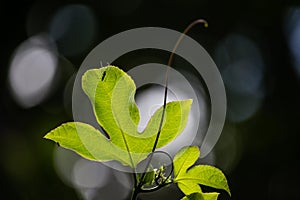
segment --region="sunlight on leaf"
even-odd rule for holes
[[[86,158],[92,160],[103,161],[116,160],[124,164],[135,168],[138,163],[147,157],[152,150],[161,119],[163,107],[160,107],[153,115],[149,121],[147,126],[143,132],[138,132],[139,115],[139,111],[134,99],[136,87],[133,81],[125,72],[118,68],[113,66],[109,66],[101,68],[89,70],[83,75],[82,82],[82,88],[91,101],[96,118],[101,127],[109,134],[109,140],[98,131],[89,125],[81,123],[77,126],[71,125],[67,125],[73,130],[68,129],[66,124],[51,131],[45,138],[53,140],[59,143],[66,148],[71,149]],[[186,125],[192,101],[190,98],[189,100],[177,101],[166,103],[165,116],[157,148],[161,147],[167,144],[177,137],[182,132]],[[69,138],[71,134],[76,140]],[[68,143],[68,138],[74,141]],[[104,151],[102,148],[108,148]]]
[[[44,138],[53,140],[53,141],[58,143],[59,146],[69,149],[74,151],[86,159],[98,161],[100,157],[102,161],[107,161],[111,159],[112,154],[121,162],[126,165],[130,165],[130,161],[128,157],[128,152],[117,149],[111,144],[107,138],[96,129],[88,124],[77,122],[70,122],[61,125],[47,134]]]
[[[199,165],[192,167],[192,166],[197,160],[200,154],[199,148],[195,146],[185,147],[178,152],[174,159],[174,182],[178,184],[178,186],[184,194],[189,195],[193,193],[200,193],[202,192],[199,184],[219,189],[224,189],[230,196],[230,190],[226,178],[222,172],[222,171],[214,167],[205,165]],[[205,192],[201,195],[206,194]]]

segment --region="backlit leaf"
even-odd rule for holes
[[[83,75],[82,82],[82,88],[89,98],[92,104],[95,116],[99,124],[109,135],[109,140],[105,137],[97,130],[88,125],[73,126],[72,135],[77,134],[81,136],[72,142],[60,141],[61,140],[67,140],[70,135],[65,125],[53,130],[45,138],[53,140],[61,144],[66,148],[71,149],[89,159],[100,161],[116,160],[125,165],[129,165],[133,168],[150,153],[153,147],[158,130],[162,115],[163,107],[159,108],[153,115],[149,121],[144,131],[140,133],[137,129],[140,117],[138,108],[135,102],[134,97],[136,90],[134,82],[127,74],[117,67],[111,66],[89,70]],[[161,132],[157,147],[158,148],[167,144],[179,135],[186,126],[192,100],[185,100],[181,101],[175,101],[167,103],[165,111],[165,115]],[[100,150],[104,143],[107,150]],[[58,137],[54,138],[53,136],[58,134],[64,137]],[[120,152],[123,157],[117,156]],[[86,148],[77,148],[82,146]],[[80,127],[79,130],[74,130]]]
[[[230,196],[230,190],[226,178],[222,172],[222,171],[214,167],[206,165],[200,165],[192,166],[198,158],[200,154],[199,148],[195,146],[187,147],[182,149],[178,152],[174,158],[174,182],[178,184],[178,186],[182,191],[185,195],[189,195],[193,193],[203,193],[199,185],[199,184],[219,189],[224,189]]]

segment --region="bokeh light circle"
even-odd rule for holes
[[[53,37],[56,42],[61,53],[66,56],[77,56],[81,54],[91,47],[98,33],[98,23],[96,19],[95,15],[92,9],[87,6],[79,4],[72,4],[61,8],[55,13],[50,23],[49,28],[49,34]]]
[[[291,58],[293,66],[299,77],[300,75],[300,7],[292,7],[287,10],[287,12],[285,18],[284,29],[285,27],[285,34],[287,38],[287,43],[290,50]]]
[[[8,76],[9,80],[9,84],[13,95],[15,99],[21,107],[28,108],[35,106],[39,104],[50,94],[55,77],[57,69],[57,57],[55,45],[54,45],[52,40],[46,35],[37,35],[30,38],[24,42],[18,47],[13,56],[11,62]]]
[[[265,67],[261,52],[257,44],[249,38],[243,35],[235,33],[233,33],[224,38],[217,46],[215,54],[215,59],[219,67],[227,90],[228,106],[228,112],[227,116],[230,121],[237,122],[242,122],[252,117],[261,106],[263,98],[265,95],[264,81],[265,75]]]
[[[204,136],[205,132],[204,130],[198,128],[203,126],[208,114],[205,109],[208,106],[203,97],[203,96],[198,97],[189,81],[178,71],[172,68],[169,70],[168,86],[168,90],[167,102],[188,99],[193,99],[193,100],[186,127],[181,134],[168,144],[165,146],[160,148],[159,150],[164,151],[174,156],[178,150],[185,146],[189,146],[198,134]],[[144,128],[155,110],[159,108],[163,103],[165,76],[163,72],[167,69],[165,65],[154,63],[142,64],[131,69],[127,73],[134,79],[137,89],[150,84],[153,86],[136,94],[136,102],[139,108],[141,117],[139,125]]]

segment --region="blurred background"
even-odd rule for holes
[[[129,175],[111,169],[104,165],[93,162],[89,162],[70,152],[59,148],[53,143],[41,138],[49,131],[63,122],[72,121],[72,88],[76,73],[84,58],[97,44],[115,34],[129,29],[148,26],[161,27],[182,31],[189,23],[201,17],[209,22],[209,28],[195,27],[188,34],[205,48],[217,64],[224,80],[228,101],[227,118],[223,132],[216,146],[209,156],[200,162],[212,164],[223,170],[228,178],[233,200],[275,199],[300,200],[299,148],[300,130],[298,126],[300,115],[300,1],[248,0],[241,1],[233,0],[223,1],[201,0],[184,1],[180,0],[151,1],[139,0],[124,1],[120,0],[100,1],[95,0],[77,1],[70,0],[18,1],[0,0],[0,42],[0,92],[0,183],[1,199],[105,199],[129,199],[132,181]],[[154,194],[141,195],[139,199],[179,199],[182,195],[176,187],[172,186]],[[225,193],[221,191],[220,199],[230,199]],[[164,62],[168,54],[158,58]],[[137,59],[146,55],[139,53]]]

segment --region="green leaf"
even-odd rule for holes
[[[159,108],[153,115],[149,121],[145,130],[140,133],[137,128],[139,121],[139,111],[134,99],[136,88],[134,82],[127,74],[117,67],[111,66],[101,68],[89,70],[83,75],[82,82],[82,88],[91,101],[96,118],[101,127],[107,132],[110,138],[108,139],[102,135],[97,137],[97,140],[93,140],[96,134],[101,135],[100,132],[91,127],[85,129],[88,125],[80,125],[80,131],[73,130],[72,135],[84,132],[76,142],[68,143],[68,138],[71,140],[68,130],[61,131],[63,127],[58,128],[49,133],[53,135],[60,130],[60,135],[64,135],[64,147],[73,150],[79,154],[89,159],[100,161],[116,160],[125,165],[128,165],[134,168],[141,161],[146,158],[151,151],[153,147],[161,119],[163,107]],[[185,100],[181,101],[175,101],[167,103],[161,132],[157,147],[158,148],[167,144],[179,135],[186,126],[192,100]],[[46,134],[46,138],[51,139],[62,144],[61,137],[54,139]],[[101,150],[103,143],[109,150]],[[83,146],[86,148],[78,148],[78,146]],[[93,151],[88,155],[88,151]],[[84,141],[78,141],[84,138]],[[122,157],[117,155],[121,153]]]
[[[134,82],[127,74],[118,68],[113,66],[109,66],[104,68],[89,70],[84,74],[82,84],[83,89],[90,99],[98,122],[110,136],[110,141],[119,148],[127,151],[127,146],[131,153],[140,153],[140,156],[133,158],[134,164],[135,165],[147,156],[151,151],[158,131],[163,109],[162,107],[155,112],[144,131],[140,134],[137,129],[139,120],[139,111],[134,100],[136,89]],[[192,100],[186,100],[184,101],[177,101],[171,102],[166,105],[166,113],[157,148],[165,145],[172,141],[184,128],[186,124]]]
[[[230,196],[230,192],[228,184],[225,176],[222,172],[221,170],[212,166],[204,165],[198,165],[189,170],[186,176],[182,176],[181,179],[192,179],[196,181],[197,183],[211,187],[225,190]]]
[[[189,195],[188,195],[181,199],[184,200],[217,200],[219,193],[193,193]]]
[[[199,148],[195,146],[187,147],[180,150],[174,158],[174,183],[175,181],[184,194],[188,195],[194,193],[198,193],[202,192],[198,184],[209,186],[214,188],[221,189],[225,190],[230,195],[229,187],[225,176],[222,171],[214,167],[205,165],[199,165],[192,167],[191,166],[195,163],[198,158],[200,154]]]
[[[186,195],[191,194],[197,192],[202,192],[202,191],[198,183],[194,181],[191,181],[187,180],[185,181],[177,182],[177,184],[180,190]]]
[[[102,161],[106,161],[110,160],[112,154],[120,161],[125,164],[130,165],[130,160],[127,152],[119,149],[115,149],[114,145],[111,144],[107,138],[96,129],[88,124],[77,122],[70,122],[61,125],[44,136],[44,138],[53,140],[59,144],[59,146],[69,149],[74,151],[83,157],[90,160],[94,160],[98,161],[100,157]]]
[[[186,174],[188,168],[192,166],[197,160],[199,158],[200,154],[199,148],[196,146],[191,146],[189,147],[185,147],[178,152],[174,158],[174,171],[175,177],[179,177]]]
[[[151,171],[146,172],[146,174],[143,180],[144,184],[149,185],[153,184],[155,177],[155,172],[153,170],[149,170]]]

